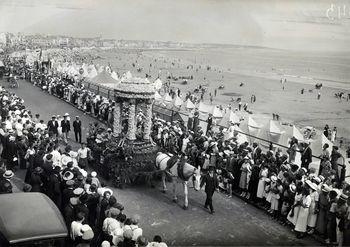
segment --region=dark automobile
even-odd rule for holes
[[[45,195],[41,193],[14,193],[10,194],[0,194],[0,246],[43,246],[47,247],[54,246],[64,246],[64,240],[68,235],[68,231],[62,215],[54,203]]]

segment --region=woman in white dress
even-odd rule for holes
[[[62,131],[61,122],[63,119],[60,115],[57,115],[58,129],[57,127],[58,133],[58,139],[61,140],[62,135]]]
[[[318,215],[318,207],[319,195],[317,189],[317,185],[314,183],[310,182],[310,180],[307,180],[306,183],[310,188],[311,206],[310,204],[309,214],[307,222],[307,225],[309,228],[308,234],[313,234],[314,230],[314,229],[316,226],[317,219]]]
[[[257,193],[257,197],[260,203],[262,200],[265,196],[265,181],[268,175],[268,168],[265,166],[263,166],[260,171],[259,175],[259,179]]]
[[[304,187],[303,190],[302,194],[302,198],[300,202],[300,208],[298,213],[297,216],[294,230],[297,232],[297,238],[302,238],[305,234],[307,230],[307,222],[309,214],[311,202],[312,201],[308,187]]]

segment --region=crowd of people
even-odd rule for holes
[[[169,123],[155,116],[154,119],[152,136],[156,143],[167,151],[181,156],[191,164],[202,168],[202,172],[214,166],[221,191],[227,194],[228,198],[235,195],[263,209],[274,219],[285,225],[290,225],[299,239],[308,234],[316,234],[322,236],[326,243],[350,244],[350,199],[350,185],[340,179],[337,161],[341,155],[336,145],[331,152],[327,144],[323,148],[320,171],[308,167],[312,159],[312,152],[308,142],[299,143],[296,139],[292,141],[287,152],[283,152],[281,148],[271,146],[265,153],[258,143],[238,143],[235,137],[227,139],[225,131],[234,131],[234,127],[227,130],[221,128],[216,134],[210,125],[207,131],[203,130],[196,118],[190,120],[187,126],[182,122]],[[297,149],[301,152],[302,166],[295,164],[295,153]]]
[[[52,73],[51,74],[47,73],[48,66],[44,67],[37,66],[37,68],[26,66],[23,61],[19,60],[19,61],[8,62],[8,67],[12,74],[16,75],[20,78],[25,79],[34,85],[39,87],[43,90],[71,104],[89,114],[107,123],[111,124],[113,120],[113,112],[114,102],[106,97],[100,95],[85,87],[81,80],[83,79],[62,72]]]
[[[337,161],[340,154],[336,146],[330,151],[327,145],[323,147],[319,171],[309,167],[313,155],[308,142],[300,143],[293,139],[288,153],[271,145],[266,152],[256,143],[238,143],[235,137],[226,139],[226,131],[234,132],[234,127],[225,130],[222,126],[217,133],[210,124],[206,131],[199,126],[199,114],[195,113],[186,126],[184,122],[166,122],[156,116],[153,118],[152,139],[162,148],[171,153],[180,155],[191,164],[205,171],[214,166],[220,189],[230,197],[236,195],[264,209],[274,219],[286,225],[290,225],[300,238],[308,234],[317,234],[324,237],[326,243],[350,244],[350,213],[349,204],[350,186],[340,178]],[[117,242],[118,246],[127,241],[133,241],[143,247],[144,237],[136,237],[130,232],[140,232],[136,218],[127,219],[123,212],[123,206],[117,202],[111,191],[103,187],[98,181],[95,173],[88,173],[77,157],[79,152],[72,152],[71,148],[65,144],[65,148],[60,152],[59,138],[57,138],[45,128],[45,124],[39,119],[40,127],[36,128],[30,112],[24,109],[21,99],[3,90],[2,95],[1,114],[2,120],[7,119],[9,124],[3,123],[3,135],[4,158],[7,170],[2,175],[6,179],[11,177],[11,172],[18,162],[29,159],[26,180],[31,186],[31,190],[47,193],[64,213],[71,233],[71,242],[78,245],[83,239],[83,233],[87,232],[94,237],[87,241],[100,241],[103,246]],[[49,76],[28,70],[25,74],[26,78],[43,89],[108,122],[112,122],[113,102],[84,89],[82,85],[62,76]],[[62,164],[55,164],[55,156],[58,153],[73,160]],[[302,153],[302,166],[297,165],[294,160],[296,150]],[[5,181],[6,187],[10,191],[11,184]],[[60,187],[60,199],[56,198],[58,191]],[[72,216],[77,207],[80,211]],[[76,231],[80,227],[88,230]],[[6,129],[6,125],[11,125],[11,129]],[[66,198],[68,191],[72,197]],[[27,149],[23,147],[28,142]]]
[[[91,152],[82,141],[79,149],[75,151],[67,142],[69,138],[69,131],[67,127],[71,124],[66,122],[66,130],[63,124],[67,121],[68,113],[63,116],[61,130],[55,116],[46,124],[38,114],[34,114],[23,105],[23,100],[0,87],[0,111],[1,119],[0,138],[1,142],[0,185],[0,193],[31,192],[38,192],[45,193],[56,205],[64,217],[70,236],[66,241],[65,246],[167,246],[157,234],[151,242],[144,236],[142,228],[138,226],[139,217],[135,216],[129,217],[124,213],[124,206],[117,200],[117,196],[99,180],[96,172],[90,171],[89,164]],[[19,186],[14,179],[16,169],[26,170],[23,187]]]

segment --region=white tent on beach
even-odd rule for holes
[[[212,107],[208,105],[204,104],[206,103],[200,102],[199,101],[198,107],[198,111],[200,111],[202,113],[208,113],[212,111]]]
[[[221,118],[223,117],[223,113],[222,112],[218,106],[214,106],[211,112],[210,112],[214,118]]]
[[[176,96],[174,100],[174,106],[177,107],[181,107],[181,106],[183,103],[183,101],[180,97]]]
[[[191,110],[195,108],[195,106],[191,100],[189,99],[187,99],[186,104],[186,108],[189,110]]]
[[[327,138],[323,133],[322,131],[316,131],[318,132],[314,138],[313,139],[309,139],[310,143],[310,148],[312,149],[313,155],[318,156],[319,156],[323,153],[322,152],[323,145],[327,143],[329,146],[328,150],[331,152],[333,145],[333,143],[329,140]]]
[[[112,71],[111,76],[112,78],[118,81],[120,80],[116,72],[114,71]]]
[[[164,96],[164,101],[168,103],[172,102],[172,98],[167,92]]]
[[[258,124],[250,115],[248,118],[247,128],[248,127],[249,134],[254,136],[258,136],[260,132],[260,131],[263,126],[262,124]]]
[[[270,120],[269,123],[269,140],[272,142],[280,144],[280,141],[282,136],[285,132],[279,122],[278,122],[274,120]]]
[[[219,123],[220,127],[221,126],[227,127],[230,126],[231,123],[239,123],[240,121],[240,119],[237,114],[236,114],[231,110],[227,110],[225,114]]]
[[[243,143],[248,142],[248,137],[244,134],[242,134],[243,132],[239,127],[235,125],[235,126],[228,128],[224,133],[224,140],[226,140],[230,139],[234,137],[236,138],[237,142],[239,145]]]
[[[304,141],[304,137],[300,130],[294,125],[290,125],[292,126],[283,126],[285,133],[282,137],[280,141],[280,144],[285,146],[289,146],[290,141],[292,138],[292,137],[296,138],[299,142]]]
[[[163,99],[161,95],[156,91],[155,94],[155,100],[158,101],[162,101]]]
[[[160,90],[162,86],[162,80],[161,82],[160,78],[157,78],[154,82],[154,86],[156,90]]]
[[[82,76],[84,77],[88,77],[88,65],[87,65],[84,63],[81,67],[82,70],[83,68],[83,72]]]
[[[91,79],[92,78],[98,75],[97,71],[94,65],[89,65],[88,68],[88,75],[87,77]]]
[[[327,139],[327,138],[323,133],[322,131],[317,130],[316,136],[314,138],[310,139],[309,138],[310,143],[310,147],[313,155],[318,157],[319,156],[323,153],[322,152],[323,145],[327,143],[329,146],[328,151],[329,149],[330,153],[333,147],[333,143]],[[316,169],[316,172],[318,172],[320,167],[320,161],[322,160],[315,158],[314,157],[312,163],[309,164],[309,168],[311,168],[311,167]]]

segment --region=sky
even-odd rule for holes
[[[350,50],[350,1],[322,0],[0,0],[0,31],[67,35],[79,37],[98,37],[134,40],[149,40],[174,41],[196,43],[218,43],[242,45],[265,46],[275,48],[302,50],[334,50],[341,51]]]

